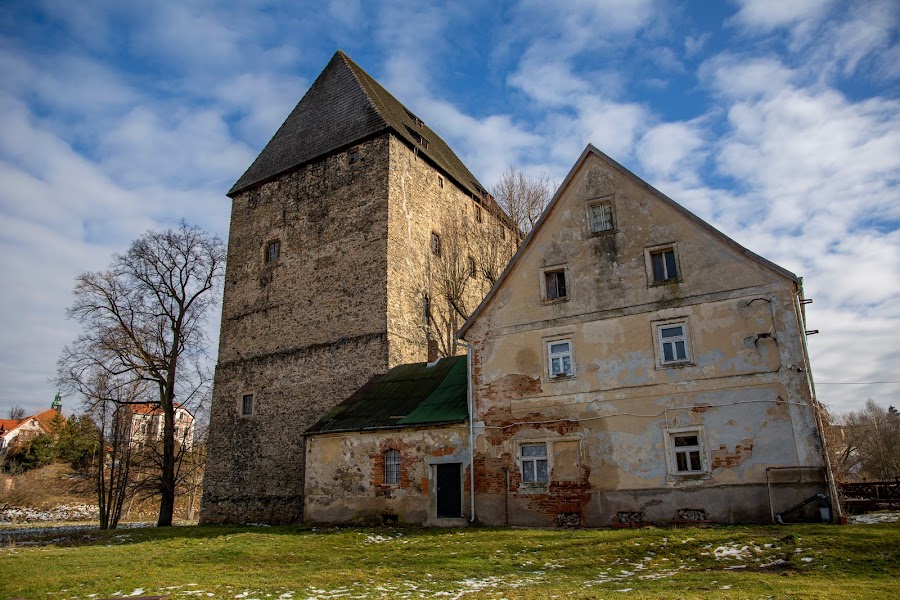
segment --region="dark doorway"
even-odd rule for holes
[[[461,463],[437,464],[437,518],[462,518],[461,468]]]

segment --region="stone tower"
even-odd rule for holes
[[[396,365],[433,359],[437,353],[455,354],[453,333],[489,289],[490,277],[484,277],[483,262],[508,259],[514,237],[502,211],[444,141],[342,52],[338,51],[255,161],[229,191],[232,207],[218,362],[215,377],[201,518],[203,523],[232,522],[294,523],[303,519],[305,429],[375,375]],[[454,310],[442,282],[448,276],[465,285],[462,311]]]

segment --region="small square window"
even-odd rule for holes
[[[544,272],[545,280],[545,300],[548,301],[558,300],[567,298],[567,293],[565,273],[564,269],[549,271]]]
[[[468,273],[470,278],[476,278],[477,272],[475,259],[471,257],[468,257]]]
[[[669,248],[656,251],[650,253],[653,277],[654,283],[660,283],[670,281],[678,280],[678,273],[675,253],[674,248]]]
[[[244,394],[242,397],[242,415],[249,415],[253,414],[254,406],[254,394]]]
[[[505,229],[503,222],[499,223],[499,235],[501,240],[505,240],[506,238],[506,227]]]
[[[431,249],[432,253],[436,256],[441,256],[441,241],[439,233],[431,232]]]
[[[570,340],[552,341],[547,343],[548,353],[548,370],[550,377],[566,377],[574,375],[572,355],[572,345]]]
[[[521,446],[521,455],[522,481],[525,483],[545,483],[549,481],[549,477],[547,459],[547,450],[545,442],[538,444],[529,444]]]
[[[607,201],[590,205],[591,219],[591,229],[592,233],[598,233],[606,231],[611,231],[614,229],[613,220],[612,203]]]
[[[690,358],[687,330],[685,322],[674,322],[670,323],[660,324],[656,325],[659,346],[660,364],[665,365],[675,364],[688,362]]]
[[[477,223],[481,223],[483,221],[482,210],[480,206],[476,205],[475,206],[475,219]]]
[[[267,264],[276,262],[280,255],[280,240],[275,240],[269,242],[266,247],[265,261]]]
[[[359,160],[359,151],[354,149],[355,150],[350,150],[348,153],[348,162],[349,164],[353,164]]]
[[[438,183],[440,188],[444,188],[444,179],[442,176],[438,176]]]
[[[686,431],[678,433],[670,433],[671,448],[674,471],[675,474],[693,474],[706,472],[705,469],[699,431]]]
[[[388,450],[384,452],[384,484],[397,485],[401,483],[401,471],[400,452],[396,450]]]

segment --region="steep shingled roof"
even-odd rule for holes
[[[460,186],[479,198],[483,198],[484,189],[450,148],[440,137],[339,49],[328,64],[256,159],[227,194],[231,196],[320,157],[349,146],[381,132],[391,131],[428,158]]]
[[[427,363],[402,364],[381,375],[376,375],[346,400],[335,407],[319,421],[307,430],[308,433],[323,433],[343,431],[355,431],[464,422],[467,417],[467,369],[465,355],[441,359],[430,367]]]

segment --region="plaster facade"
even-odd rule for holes
[[[486,524],[603,526],[617,523],[707,520],[719,522],[760,522],[818,492],[825,492],[824,465],[805,350],[801,282],[793,275],[749,252],[662,195],[603,154],[589,146],[497,285],[463,329],[463,337],[473,345],[476,514]],[[559,278],[565,283],[561,298],[547,288]],[[532,470],[547,467],[545,478]]]
[[[466,425],[365,432],[349,432],[309,436],[307,448],[306,497],[306,520],[312,522],[366,524],[396,523],[414,525],[462,526],[467,522],[463,515],[469,514],[469,460]],[[437,465],[458,468],[460,513],[456,518],[439,516],[437,508]],[[398,483],[386,483],[385,478],[384,455],[389,450],[398,451],[400,460],[400,477]]]

